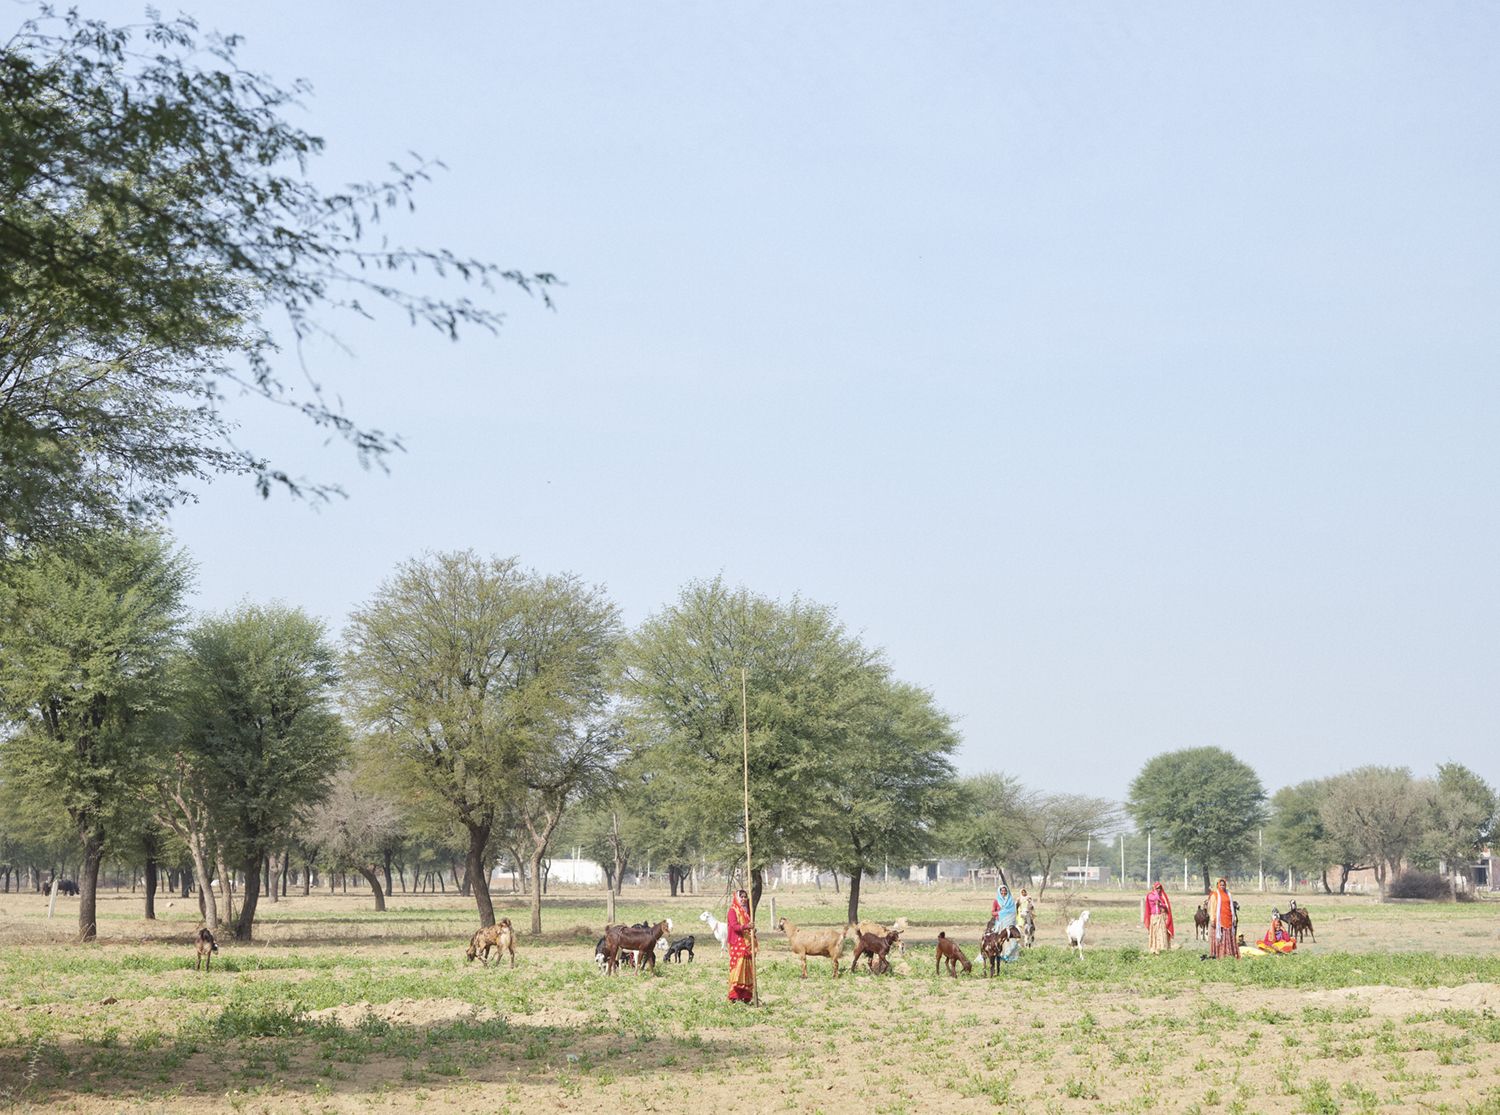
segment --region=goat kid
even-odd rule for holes
[[[727,950],[728,927],[726,923],[720,921],[706,910],[699,915],[699,920],[704,922],[720,945],[722,951]]]
[[[688,961],[692,962],[694,958],[695,937],[691,934],[671,942],[664,955],[664,960],[681,963],[683,951],[687,953]]]
[[[957,979],[957,968],[961,965],[966,975],[972,973],[972,965],[956,942],[947,938],[945,932],[939,932],[936,949],[936,974],[940,975],[944,961],[946,960],[951,977]]]
[[[860,933],[857,938],[853,957],[850,968],[851,972],[855,970],[860,959],[868,958],[867,962],[870,972],[890,973],[891,967],[888,954],[891,948],[899,945],[900,931],[891,931],[882,936],[878,936],[872,933]]]
[[[1067,929],[1068,945],[1077,949],[1079,955],[1083,956],[1083,944],[1086,927],[1091,914],[1088,910],[1083,910],[1077,919],[1069,923]]]
[[[515,935],[510,918],[502,918],[494,925],[481,928],[473,934],[466,952],[466,964],[478,958],[486,968],[492,951],[497,961],[509,952],[511,968],[516,967]]]

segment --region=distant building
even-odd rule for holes
[[[604,883],[605,875],[602,865],[589,859],[569,857],[569,858],[551,858],[547,874],[548,882],[552,884],[567,884],[596,886]]]

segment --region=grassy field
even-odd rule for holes
[[[1319,936],[1292,957],[1204,963],[1192,938],[1191,907],[1179,911],[1179,949],[1161,958],[1145,955],[1134,896],[1050,894],[1039,910],[1038,946],[994,980],[934,976],[932,942],[941,928],[973,951],[989,898],[963,889],[871,888],[863,913],[875,919],[910,918],[910,946],[895,975],[833,978],[825,960],[803,981],[781,935],[764,932],[759,1010],[724,1002],[726,963],[696,916],[721,900],[632,895],[618,910],[623,921],[672,916],[678,932],[699,932],[696,963],[660,967],[655,977],[601,977],[590,958],[604,912],[597,893],[548,898],[542,939],[522,938],[517,969],[465,966],[462,948],[476,922],[471,903],[443,896],[396,897],[388,914],[374,915],[365,896],[296,898],[267,907],[256,945],[224,945],[211,975],[191,970],[196,905],[178,899],[156,924],[140,920],[138,898],[103,898],[98,945],[69,944],[77,900],[62,899],[51,923],[42,897],[0,895],[0,1107],[70,1111],[625,1111],[694,1112],[748,1104],[751,1110],[844,1113],[1043,1111],[1361,1112],[1365,1110],[1500,1112],[1500,903],[1420,907],[1306,896]],[[841,922],[841,896],[804,890],[777,895],[780,913],[806,925]],[[1063,948],[1061,925],[1086,904],[1092,915],[1087,956]],[[1241,895],[1245,935],[1258,938],[1276,896]],[[526,926],[524,900],[502,901],[501,913]]]

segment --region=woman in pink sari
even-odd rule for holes
[[[728,1000],[732,1002],[752,1002],[754,997],[754,931],[750,916],[748,894],[743,889],[736,893],[729,909],[727,920],[730,967]]]
[[[1175,930],[1170,902],[1162,883],[1158,880],[1147,894],[1144,904],[1144,923],[1148,933],[1148,946],[1151,953],[1156,954],[1170,949]]]

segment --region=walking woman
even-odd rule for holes
[[[1161,882],[1157,881],[1147,895],[1144,904],[1144,921],[1148,934],[1148,948],[1153,955],[1170,949],[1175,932],[1170,901]]]
[[[1227,886],[1227,879],[1220,877],[1208,899],[1210,919],[1210,956],[1215,959],[1227,957],[1239,959],[1239,949],[1236,935],[1235,904]]]
[[[734,896],[727,917],[730,964],[728,998],[730,1002],[752,1002],[754,997],[754,932],[749,910],[749,900],[747,892],[741,888]]]

